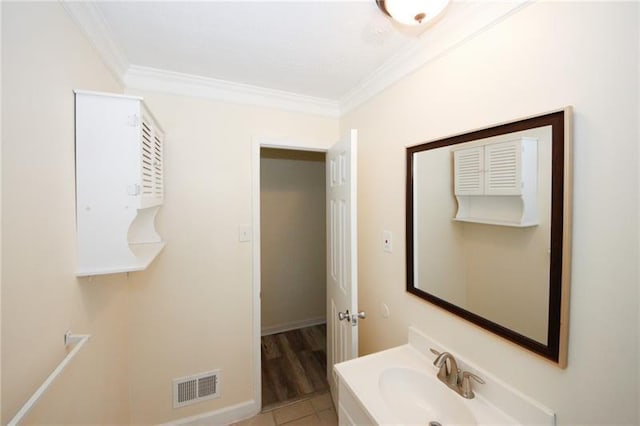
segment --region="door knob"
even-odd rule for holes
[[[350,320],[351,317],[348,309],[344,312],[338,312],[338,319],[341,321],[346,320]]]
[[[341,321],[345,320],[350,321],[354,327],[357,323],[358,319],[365,319],[367,314],[363,311],[357,313],[351,314],[350,313],[348,309],[344,312],[338,312],[338,319]]]
[[[358,319],[366,319],[366,313],[363,311],[361,311],[356,314],[352,314],[352,320],[355,321]]]
[[[352,326],[356,326],[358,322],[358,319],[366,319],[366,314],[364,311],[360,311],[362,312],[355,313],[351,315],[351,322]]]

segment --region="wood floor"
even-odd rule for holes
[[[261,337],[262,376],[262,398],[263,410],[293,400],[309,397],[315,394],[328,391],[328,385],[326,377],[326,327],[324,324]]]

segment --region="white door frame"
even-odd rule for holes
[[[252,195],[252,261],[252,288],[253,308],[252,329],[254,377],[253,383],[254,387],[254,398],[256,414],[262,409],[261,378],[261,302],[260,298],[261,282],[261,248],[260,225],[260,152],[261,148],[287,149],[301,151],[328,152],[328,145],[323,145],[299,141],[256,137],[252,143],[252,173],[251,177]]]

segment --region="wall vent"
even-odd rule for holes
[[[220,370],[216,370],[173,380],[173,408],[177,408],[199,402],[220,397]]]

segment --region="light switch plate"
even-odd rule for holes
[[[238,236],[239,242],[247,242],[251,241],[252,234],[250,225],[240,225],[238,229]]]
[[[392,235],[391,231],[382,231],[382,244],[383,250],[387,252],[392,253],[393,249],[392,240]]]

